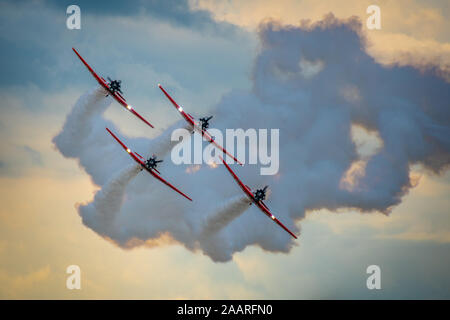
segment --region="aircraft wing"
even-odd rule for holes
[[[146,166],[140,158],[142,158],[141,156],[134,152],[125,145],[118,137],[107,128],[106,129],[111,136],[119,143],[126,152],[130,154],[130,155],[136,162],[142,166]]]
[[[174,186],[161,177],[156,171],[158,170],[154,169],[148,169],[148,168],[144,166],[144,170],[145,169],[157,179],[175,191],[189,200],[192,201],[192,199]]]
[[[142,159],[144,159],[138,153],[134,152],[130,149],[113,133],[107,128],[106,129],[115,140],[121,145],[123,149],[129,153],[132,158],[145,169],[153,176],[160,181],[189,200],[192,201],[192,199],[175,187],[164,179],[158,174],[160,172],[155,169],[149,169],[145,164]]]
[[[118,91],[111,93],[111,94],[119,104],[120,104],[137,117],[142,121],[152,128],[154,128],[154,126],[150,123],[143,117],[137,112],[136,112],[132,106],[127,103],[125,99]]]
[[[180,113],[187,122],[193,126],[195,126],[195,122],[192,116],[191,116],[184,111],[182,107],[178,105],[175,101],[166,91],[159,83],[158,86],[161,89],[165,95],[170,101],[173,105]]]
[[[285,226],[270,212],[265,204],[261,201],[254,201],[255,204],[270,218],[287,232],[293,237],[297,240],[297,236],[293,233]]]
[[[97,74],[89,65],[81,56],[77,51],[75,48],[72,48],[75,53],[82,62],[93,76],[101,86],[105,88],[108,92],[109,91],[109,87],[106,81],[106,80],[99,76]]]
[[[191,115],[186,113],[181,106],[178,105],[175,101],[166,91],[159,83],[158,86],[163,92],[166,96],[180,113],[186,121],[194,127],[196,126],[194,119]],[[241,165],[243,164],[238,160],[224,148],[216,142],[214,140],[210,134],[205,130],[201,130],[202,136],[211,143],[212,143],[219,149],[226,154],[232,158],[238,163]]]
[[[233,161],[235,161],[242,166],[243,164],[238,160],[224,148],[216,142],[215,142],[214,138],[210,135],[208,131],[204,130],[202,130],[202,133],[203,137],[211,143],[213,143],[216,147],[229,156],[235,160]]]
[[[115,100],[125,108],[142,121],[151,127],[153,128],[155,127],[151,124],[144,118],[138,113],[134,110],[132,106],[128,104],[123,96],[118,92],[112,92],[110,89],[108,84],[106,80],[98,75],[81,56],[77,51],[75,48],[72,48],[75,53],[97,81],[108,93],[109,94],[114,97]]]
[[[245,185],[237,176],[234,172],[225,161],[221,156],[219,156],[223,163],[226,167],[229,172],[241,188],[247,196],[254,200],[254,196],[250,188]]]
[[[229,166],[224,160],[222,157],[220,157],[223,163],[226,167],[227,169],[241,188],[252,201],[254,203],[258,206],[258,208],[270,218],[287,232],[293,237],[297,240],[297,236],[293,233],[286,227],[270,212],[268,208],[264,203],[263,201],[256,201],[256,200],[253,193],[252,193],[250,188],[245,185],[237,176]]]

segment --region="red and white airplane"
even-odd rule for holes
[[[266,196],[266,191],[268,187],[267,185],[262,189],[258,189],[253,193],[250,188],[242,182],[232,170],[222,157],[219,156],[226,167],[230,173],[244,192],[248,197],[251,200],[250,205],[253,203],[265,214],[286,231],[293,237],[297,240],[297,236],[293,233],[278,220],[269,210],[269,209],[263,201]]]
[[[193,127],[194,131],[198,132],[208,141],[213,144],[219,149],[226,154],[232,158],[241,165],[243,164],[238,160],[224,148],[216,142],[215,142],[213,137],[208,133],[207,128],[209,127],[209,123],[208,123],[212,116],[205,118],[200,118],[198,123],[194,118],[189,114],[184,111],[182,107],[178,105],[175,101],[166,91],[159,83],[158,86],[174,106],[180,113],[185,120]]]
[[[164,160],[157,160],[155,155],[146,160],[140,155],[138,153],[131,150],[121,141],[107,128],[106,129],[112,136],[126,151],[137,163],[141,165],[142,169],[141,170],[145,169],[153,176],[186,198],[191,201],[193,200],[188,196],[179,190],[160,176],[160,172],[156,168],[158,164]]]
[[[120,88],[121,80],[112,80],[108,77],[109,83],[102,77],[98,76],[95,72],[87,63],[76,50],[77,49],[72,48],[75,53],[87,68],[100,85],[108,92],[108,95],[110,95],[120,104],[138,118],[151,127],[154,128],[152,124],[151,124],[138,113],[134,110],[132,106],[127,103],[125,99],[122,95],[122,92]]]

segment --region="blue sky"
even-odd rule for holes
[[[99,187],[93,184],[90,176],[74,160],[64,158],[51,143],[78,97],[97,85],[70,49],[74,46],[100,75],[122,79],[125,95],[137,110],[161,126],[153,133],[130,117],[124,118],[121,109],[114,102],[104,116],[129,136],[151,136],[178,120],[157,88],[159,82],[175,93],[179,101],[201,114],[210,110],[230,91],[245,91],[252,88],[252,71],[260,46],[257,27],[252,23],[268,17],[271,11],[280,21],[297,21],[297,1],[283,3],[288,13],[275,11],[276,4],[269,1],[260,5],[262,13],[249,1],[246,6],[231,3],[231,9],[222,9],[220,2],[200,2],[195,11],[192,4],[182,1],[109,1],[107,6],[100,2],[80,1],[82,30],[68,30],[65,26],[67,1],[0,1],[0,44],[2,51],[0,84],[1,122],[0,185],[3,205],[0,214],[0,298],[314,298],[387,298],[450,298],[450,241],[449,206],[450,178],[447,170],[439,177],[417,166],[413,171],[419,182],[387,216],[380,213],[363,214],[347,209],[334,213],[324,210],[313,210],[296,224],[302,228],[299,240],[290,253],[270,253],[257,246],[250,246],[235,254],[230,262],[216,263],[199,251],[189,251],[180,245],[162,240],[143,248],[124,250],[105,240],[83,225],[75,207],[90,200]],[[448,20],[449,12],[445,1],[425,5],[414,3],[415,14],[407,12],[404,20],[414,24],[416,16],[433,17],[437,27],[424,35],[418,28],[407,29],[400,21],[392,33],[373,37],[374,44],[379,39],[404,39],[408,45],[421,41],[428,53],[435,52],[447,62],[448,31],[443,30],[440,17]],[[81,292],[69,292],[64,287],[66,266],[74,263],[80,265],[86,276]],[[351,1],[342,5],[347,11],[305,3],[298,12],[315,12],[322,16],[331,10],[344,19],[355,13]],[[382,273],[382,291],[367,290],[365,268],[371,264],[381,265]],[[398,53],[379,45],[373,48],[375,59],[408,60]],[[422,53],[409,48],[411,55]],[[389,8],[390,12],[397,12],[398,8]]]

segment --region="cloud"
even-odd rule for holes
[[[410,165],[417,164],[437,174],[445,171],[450,161],[449,120],[450,85],[431,69],[422,70],[398,66],[384,67],[368,55],[360,21],[356,18],[341,20],[330,15],[316,24],[304,23],[300,26],[286,26],[270,20],[261,24],[259,30],[261,49],[254,62],[252,75],[253,87],[250,91],[235,90],[225,95],[216,107],[214,126],[218,128],[280,128],[280,172],[277,178],[256,175],[257,168],[249,165],[235,170],[252,187],[269,184],[272,190],[269,205],[284,223],[298,233],[293,221],[302,220],[306,211],[325,209],[333,211],[345,208],[353,208],[359,211],[389,213],[402,199],[414,184],[410,178]],[[235,219],[216,232],[222,241],[202,243],[202,221],[210,220],[230,198],[239,195],[240,191],[222,166],[213,169],[205,166],[188,174],[183,166],[175,166],[166,158],[162,169],[163,176],[187,192],[195,201],[191,204],[144,173],[128,182],[120,212],[90,211],[90,228],[127,249],[132,239],[138,245],[168,234],[177,242],[194,251],[201,250],[215,261],[225,261],[251,244],[273,252],[289,252],[294,245],[292,239],[256,209],[237,214]],[[68,117],[62,131],[53,141],[64,156],[77,159],[96,184],[102,187],[98,194],[107,191],[109,179],[132,161],[106,133],[105,126],[116,128],[101,116],[110,102],[98,90],[86,94],[79,100]],[[171,131],[182,123],[177,123],[152,140],[141,138],[123,138],[133,150],[150,154],[158,146],[168,144]],[[372,133],[380,140],[373,153],[361,153],[352,137],[352,128],[357,125]],[[365,160],[364,170],[353,181],[353,188],[342,187],[342,179],[353,164]],[[100,223],[104,214],[114,214],[116,229],[103,230]],[[303,61],[321,61],[317,72],[305,73]],[[97,205],[95,197],[93,202],[80,207],[80,214],[85,217],[84,208]]]
[[[428,241],[417,241],[393,239],[376,239],[373,235],[372,230],[361,225],[355,225],[354,232],[345,232],[337,234],[328,228],[326,218],[320,222],[309,219],[303,223],[303,242],[300,248],[295,248],[295,254],[291,256],[269,255],[256,248],[249,248],[245,254],[236,254],[234,259],[242,274],[247,287],[256,288],[261,296],[273,299],[438,299],[446,299],[449,295],[448,285],[450,280],[446,272],[450,264],[450,259],[445,252],[449,250],[450,245]],[[381,267],[381,290],[368,290],[366,286],[367,277],[366,268],[374,264]],[[355,215],[349,218],[355,220]],[[335,220],[339,220],[338,215]]]
[[[42,158],[40,153],[36,150],[29,146],[22,146],[23,150],[27,153],[33,165],[42,166],[43,164]]]
[[[23,295],[33,291],[36,292],[38,286],[43,286],[48,280],[50,276],[51,270],[49,265],[48,265],[35,271],[23,274],[15,275],[9,274],[4,270],[0,269],[0,283],[2,284],[2,288],[7,288],[9,291],[0,291],[0,297],[4,299],[16,299],[24,296]]]
[[[216,82],[217,87],[227,87],[230,82],[239,81],[239,73],[234,72],[243,68],[242,51],[250,47],[251,41],[249,35],[238,28],[225,23],[217,23],[206,16],[210,15],[185,10],[182,1],[172,6],[167,1],[155,2],[142,1],[142,7],[153,7],[135,14],[133,8],[141,7],[139,3],[135,6],[126,4],[134,12],[121,11],[124,1],[116,6],[87,2],[82,5],[82,29],[69,31],[66,27],[66,8],[62,2],[37,1],[33,2],[9,2],[5,1],[0,4],[0,19],[3,30],[14,30],[14,32],[0,32],[0,44],[3,56],[0,66],[4,71],[0,77],[0,86],[33,84],[48,91],[64,89],[67,85],[69,78],[71,86],[86,84],[88,75],[80,67],[80,63],[70,48],[75,47],[100,74],[121,78],[128,96],[137,92],[145,92],[150,85],[149,81],[133,82],[133,77],[124,79],[122,72],[128,66],[139,65],[147,69],[153,69],[164,78],[170,75],[177,75],[178,82],[199,90],[205,82],[205,77],[211,77],[216,72],[223,74],[222,81]],[[232,41],[239,39],[243,46],[237,46]],[[183,79],[185,74],[190,74],[190,80]],[[217,64],[215,59],[223,61],[223,64]],[[158,9],[166,13],[158,15]]]
[[[82,14],[102,16],[134,16],[145,15],[154,18],[167,21],[175,25],[198,29],[203,32],[221,33],[225,34],[237,29],[236,27],[226,22],[217,22],[213,20],[210,12],[205,10],[191,10],[188,1],[184,0],[154,0],[150,1],[136,0],[126,2],[118,0],[110,1],[106,4],[101,2],[95,2],[82,0],[75,3],[80,7]],[[74,3],[70,1],[47,1],[48,4],[53,6],[62,12],[70,5]]]
[[[359,17],[364,23],[369,16],[366,12],[368,6],[376,4],[381,8],[381,30],[367,31],[369,42],[368,52],[380,62],[388,64],[393,63],[399,63],[405,65],[424,65],[431,64],[439,67],[448,73],[450,69],[450,63],[449,46],[450,38],[447,31],[450,27],[448,4],[446,0],[439,0],[428,2],[413,0],[386,1],[377,3],[371,0],[359,1],[349,0],[320,2],[312,0],[282,0],[275,2],[270,0],[250,1],[241,1],[193,0],[189,2],[193,9],[210,11],[216,21],[226,21],[250,30],[256,30],[261,20],[268,19],[274,19],[286,24],[299,25],[303,20],[314,21],[320,21],[326,13],[331,12],[339,18],[345,18],[353,16]]]

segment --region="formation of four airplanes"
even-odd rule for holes
[[[232,176],[249,199],[251,204],[253,203],[264,213],[293,237],[298,238],[272,214],[267,206],[264,202],[266,195],[267,186],[252,192],[250,188],[241,181],[222,157],[219,156],[227,169]],[[134,110],[132,106],[128,104],[122,94],[120,87],[121,81],[108,79],[108,81],[97,75],[93,69],[88,64],[74,48],[72,48],[75,53],[87,68],[100,85],[107,91],[107,95],[111,95],[116,101],[149,126],[153,128],[153,125],[150,123]],[[184,111],[166,91],[159,83],[158,86],[186,121],[192,126],[193,130],[199,133],[208,141],[213,144],[224,153],[232,158],[241,165],[243,164],[220,145],[214,141],[214,138],[208,133],[207,129],[209,125],[208,122],[212,117],[202,118],[198,122],[189,114]],[[155,167],[163,160],[158,160],[153,156],[146,160],[140,155],[129,148],[112,132],[107,127],[106,129],[111,135],[142,168],[146,170],[157,179],[192,202],[192,199],[161,177],[159,172]]]

